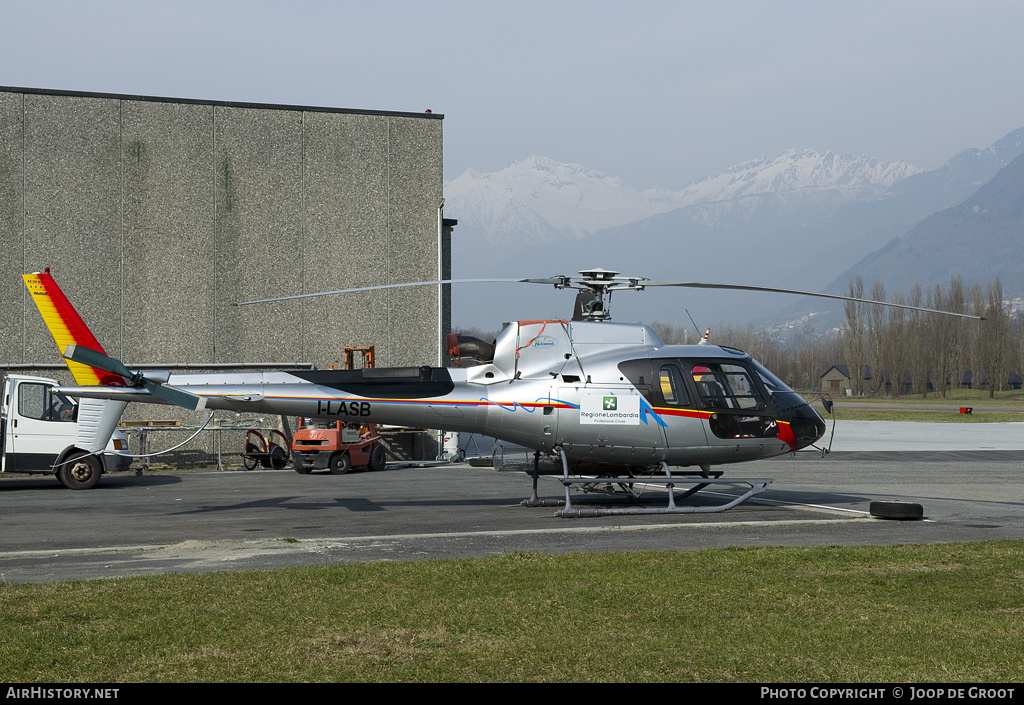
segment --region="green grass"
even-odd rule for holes
[[[851,404],[862,403],[905,405],[947,405],[951,407],[968,406],[985,406],[1019,408],[1024,407],[1024,392],[1018,390],[997,392],[994,398],[990,398],[987,390],[956,389],[946,391],[946,398],[935,392],[923,396],[919,394],[907,395],[896,397],[891,396],[835,397],[837,403]],[[821,393],[809,393],[808,398],[817,398]]]
[[[923,398],[919,395],[895,397],[874,396],[856,397],[838,397],[834,399],[836,418],[840,420],[853,420],[921,422],[968,423],[1024,422],[1024,394],[1019,391],[997,392],[995,399],[989,399],[986,390],[949,390],[945,399],[933,393]],[[827,421],[831,418],[820,406],[818,393],[804,392],[803,395]],[[959,408],[970,405],[974,410],[971,414],[959,414]],[[926,406],[946,407],[942,409],[930,409],[918,408]],[[981,411],[976,407],[989,407],[993,411]],[[864,408],[868,406],[875,406],[884,408]]]
[[[1024,541],[921,546],[721,549],[694,551],[551,555],[515,554],[484,559],[357,564],[260,572],[162,576],[0,587],[0,670],[7,682],[244,681],[479,681],[1018,682],[1024,678]]]
[[[860,408],[855,405],[837,405],[833,408],[837,420],[852,420],[912,422],[967,423],[989,423],[1024,422],[1024,413],[1012,411],[975,411],[971,414],[960,414],[957,409],[943,410],[909,409],[878,409]],[[823,412],[822,416],[828,421],[831,417]]]

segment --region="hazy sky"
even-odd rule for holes
[[[864,154],[933,169],[962,148],[986,146],[1024,123],[1024,91],[1020,89],[1024,55],[1024,4],[1016,0],[803,2],[605,2],[601,1],[489,2],[379,0],[375,2],[184,0],[0,1],[5,28],[0,46],[0,85],[206,99],[444,113],[445,178],[453,178],[469,167],[490,172],[534,153],[581,164],[621,178],[627,185],[679,188],[694,179],[739,162],[792,147]]]

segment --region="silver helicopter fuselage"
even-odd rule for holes
[[[181,374],[163,374],[164,385],[200,396],[208,408],[483,434],[545,452],[563,449],[568,459],[620,465],[694,465],[738,462],[796,451],[820,439],[826,427],[818,414],[801,398],[747,354],[731,348],[712,345],[666,346],[650,326],[596,321],[545,320],[508,322],[496,338],[492,358],[468,367],[416,367],[343,370]],[[165,403],[141,387],[61,387],[60,391],[74,396],[154,403]]]

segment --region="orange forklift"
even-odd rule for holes
[[[332,474],[344,474],[356,467],[364,466],[373,471],[384,469],[387,457],[374,423],[362,424],[340,421],[318,424],[302,420],[293,437],[292,450],[295,472],[306,475],[315,469],[329,469]],[[374,368],[374,346],[349,346],[342,348],[345,354],[345,370],[355,369],[355,356],[360,353],[363,368]]]

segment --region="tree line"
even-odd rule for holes
[[[945,289],[939,284],[926,288],[916,284],[905,298],[901,292],[895,295],[891,302],[931,309],[982,316],[986,320],[980,321],[925,312],[850,302],[845,303],[844,353],[851,371],[870,364],[872,370],[890,373],[890,386],[884,389],[875,383],[873,392],[891,395],[936,393],[944,398],[952,390],[968,384],[975,388],[987,389],[990,397],[1010,384],[1010,374],[1021,370],[1021,353],[1024,342],[1024,320],[1011,313],[998,278],[984,287],[980,283],[966,288],[959,275],[954,275]],[[863,375],[850,375],[855,394],[868,392]],[[874,282],[868,297],[885,302],[885,288],[880,282]],[[863,284],[859,277],[849,283],[848,296],[863,297]]]
[[[845,302],[842,328],[824,333],[807,330],[795,331],[786,341],[760,327],[723,327],[712,331],[712,341],[745,350],[796,389],[819,390],[821,376],[835,364],[849,367],[852,393],[892,396],[937,394],[945,398],[950,391],[966,385],[988,390],[990,397],[1010,384],[1011,374],[1024,371],[1024,316],[1012,313],[998,278],[990,284],[965,287],[960,276],[952,276],[948,287],[915,285],[907,295],[900,291],[888,298],[883,284],[875,281],[867,291],[860,277],[851,281],[846,294],[852,297],[985,317],[984,321],[856,302]],[[694,343],[699,338],[681,324],[652,323],[666,343]],[[864,368],[870,369],[870,379],[865,379]]]

